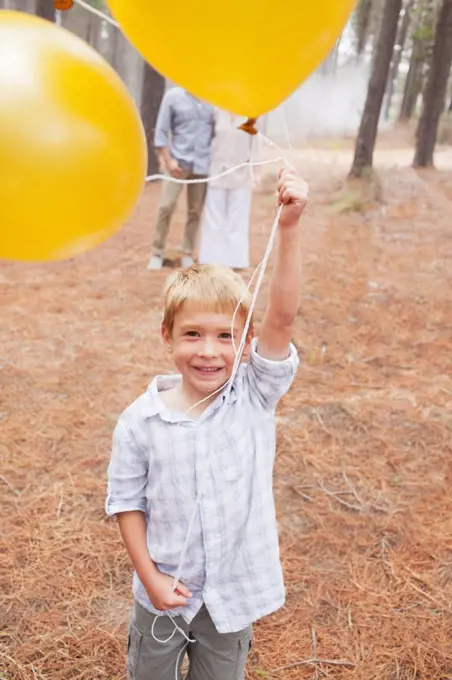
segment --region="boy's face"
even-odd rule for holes
[[[175,364],[184,379],[184,388],[188,390],[193,398],[201,400],[224,385],[232,374],[235,356],[231,335],[232,314],[213,312],[197,308],[194,304],[186,303],[176,314],[171,336],[166,328],[162,325],[162,336],[165,344],[170,351]],[[239,345],[244,326],[244,318],[237,313],[234,324],[234,340],[237,348]],[[247,341],[244,353],[249,349],[250,337]]]

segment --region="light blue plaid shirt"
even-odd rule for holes
[[[272,478],[275,455],[275,409],[279,400],[288,390],[294,378],[298,364],[297,352],[292,345],[287,360],[274,362],[259,356],[254,339],[248,364],[242,364],[231,388],[226,387],[196,422],[168,411],[158,393],[173,386],[180,376],[160,376],[153,381],[147,391],[122,413],[114,433],[112,455],[108,473],[108,493],[106,508],[108,515],[139,509],[146,514],[148,551],[160,571],[175,576],[201,481],[201,496],[180,577],[193,594],[187,606],[173,610],[170,614],[181,615],[189,624],[204,602],[218,631],[224,633],[240,631],[254,621],[276,610],[283,605],[285,597],[272,488]],[[149,611],[157,613],[135,572],[132,589],[136,600]]]
[[[182,88],[175,87],[166,92],[162,101],[155,128],[154,144],[156,148],[169,147],[171,156],[176,159],[183,168],[199,175],[208,175],[210,167],[212,138],[214,133],[214,110],[212,106],[196,98]]]

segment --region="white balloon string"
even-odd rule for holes
[[[78,5],[89,12],[97,16],[108,23],[120,29],[120,24],[111,17],[110,16],[91,6],[83,0],[74,0],[74,3]]]
[[[279,157],[262,161],[249,161],[241,163],[228,169],[221,173],[212,176],[188,179],[183,179],[177,178],[164,174],[156,174],[150,175],[145,178],[145,182],[149,182],[159,180],[164,180],[181,184],[193,184],[204,183],[219,179],[228,175],[243,167],[256,166],[261,166],[278,162],[285,161],[284,157],[280,156]]]
[[[235,343],[233,331],[234,322],[243,300],[243,296],[239,301],[235,309],[231,323],[231,334],[235,357],[232,373],[228,381],[214,392],[192,406],[186,411],[185,416],[191,411],[220,392],[228,385],[232,385],[240,366],[244,349],[246,345],[256,303],[263,282],[276,235],[283,206],[280,206],[276,214],[263,258],[255,270],[248,285],[249,289],[256,275],[260,273],[253,294],[238,349]],[[202,178],[182,179],[159,173],[145,177],[146,182],[161,180],[184,184],[192,184],[208,182],[228,175],[243,167],[252,167],[265,165],[283,161],[290,169],[292,165],[285,155],[262,161],[249,161],[236,165],[217,175]],[[197,496],[189,523],[177,570],[174,578],[173,589],[176,589],[181,575],[192,530],[204,486],[204,482],[208,475],[210,464],[211,455],[214,448],[215,435],[220,428],[213,428],[214,436],[210,444],[207,464],[199,486]],[[73,0],[76,4],[116,27],[120,28],[119,24],[109,16],[92,7],[82,0]],[[269,146],[282,151],[273,141],[258,131],[258,137]],[[285,120],[286,134],[288,139],[287,123]],[[178,628],[175,624],[174,634]],[[165,643],[171,638],[167,640],[160,640]]]
[[[239,345],[236,355],[231,375],[227,382],[214,392],[195,404],[187,410],[185,416],[190,411],[216,394],[221,391],[227,386],[233,384],[240,366],[244,349],[246,345],[249,330],[258,296],[264,279],[265,273],[272,250],[276,233],[278,227],[283,206],[281,205],[278,210],[273,223],[269,239],[263,259],[256,269],[250,282],[249,287],[255,275],[259,270],[259,277],[252,298]],[[210,442],[208,454],[208,458],[204,473],[199,484],[198,491],[192,513],[190,519],[173,584],[173,591],[177,588],[182,572],[194,522],[198,512],[198,508],[206,480],[210,471],[210,465],[212,453],[215,447],[215,437],[220,431],[219,427],[211,427],[214,434]],[[240,308],[243,298],[241,298],[238,303],[234,312],[231,327],[231,333],[233,338],[233,324],[237,313]],[[221,409],[217,412],[221,415]]]

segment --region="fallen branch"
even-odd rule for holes
[[[314,678],[315,680],[319,680],[318,667],[317,651],[317,647],[316,632],[314,627],[312,627],[311,631],[313,652],[315,661]]]
[[[319,659],[313,659],[299,660],[295,662],[281,666],[271,671],[270,673],[275,673],[290,669],[299,666],[306,665],[310,666],[320,664],[332,666],[340,666],[352,668],[356,668],[357,664],[346,660],[336,660],[317,658]]]
[[[9,481],[2,475],[0,475],[0,480],[4,482],[4,483],[11,491],[15,496],[19,495],[19,491],[15,489]]]
[[[341,469],[342,475],[342,476],[345,482],[349,487],[351,492],[357,501],[360,505],[363,505],[363,502],[352,483],[350,481],[344,469],[343,468]]]
[[[317,483],[320,489],[328,496],[335,499],[339,503],[345,507],[351,510],[358,512],[362,512],[363,508],[364,507],[356,505],[348,502],[338,496],[337,493],[331,491],[324,487],[322,483],[317,480]]]

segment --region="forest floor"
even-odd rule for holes
[[[310,204],[304,220],[304,273],[301,305],[293,338],[303,358],[295,384],[278,409],[278,450],[274,481],[287,599],[284,609],[258,623],[247,669],[247,680],[269,679],[452,680],[452,279],[452,147],[437,150],[438,170],[416,171],[409,167],[413,148],[382,137],[375,156],[377,173],[370,190],[343,182],[353,155],[350,141],[310,145],[293,153],[295,162],[311,185]],[[162,286],[169,269],[151,273],[146,269],[160,185],[148,186],[132,220],[119,233],[93,252],[64,263],[28,265],[2,262],[0,268],[1,343],[0,390],[2,544],[0,656],[0,680],[119,680],[124,677],[125,644],[130,602],[131,570],[114,521],[104,515],[105,481],[112,431],[119,413],[146,388],[154,374],[172,370],[159,340]],[[274,178],[267,173],[254,197],[252,221],[252,265],[256,266],[264,251],[274,213]],[[169,239],[172,250],[181,235],[184,207],[181,201]],[[265,302],[265,289],[256,314],[259,322]]]

